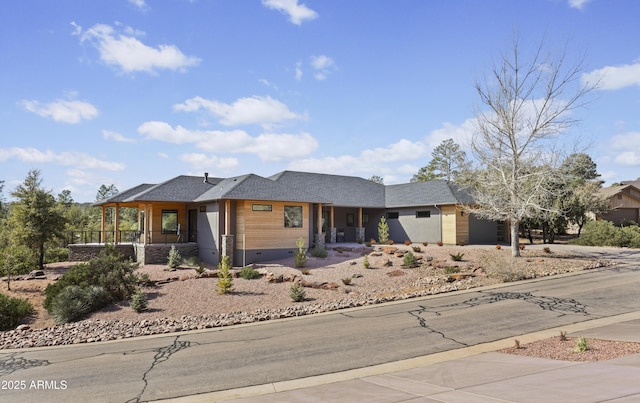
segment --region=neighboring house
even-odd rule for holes
[[[358,177],[285,171],[267,178],[252,174],[231,178],[179,176],[157,185],[142,184],[95,204],[102,207],[104,239],[113,239],[116,244],[131,242],[136,260],[145,263],[164,263],[172,245],[206,263],[218,263],[221,256],[229,256],[235,266],[293,256],[297,238],[303,238],[307,247],[344,242],[362,243],[378,237],[378,225],[381,217],[387,217],[390,239],[398,243],[405,241],[454,244],[493,243],[501,240],[500,226],[495,222],[477,219],[462,207],[473,203],[468,195],[445,181],[421,182],[387,186]],[[105,226],[106,208],[136,207],[139,212],[139,226],[133,237],[124,237],[115,221],[113,231],[107,231]]]
[[[610,212],[596,218],[611,221],[618,225],[628,222],[633,222],[640,223],[640,181],[627,181],[618,186],[613,186],[606,188],[602,188],[600,192],[609,199]]]

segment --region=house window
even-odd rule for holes
[[[177,234],[178,230],[178,210],[162,210],[161,227],[163,234]]]
[[[399,217],[399,212],[388,212],[387,215],[387,219],[398,219]]]
[[[204,205],[199,207],[199,211],[202,213],[206,213],[207,211],[207,207],[208,206]]]
[[[284,206],[284,228],[303,228],[303,211],[302,206]]]
[[[428,211],[416,211],[416,218],[430,218],[430,214],[431,212],[427,210]]]
[[[368,224],[369,220],[369,215],[366,213],[364,213],[362,217],[363,223],[364,224]]]
[[[258,211],[271,212],[272,210],[272,205],[268,204],[252,204],[252,211]]]
[[[350,227],[353,227],[355,224],[355,218],[353,213],[348,213],[346,217],[346,225]]]

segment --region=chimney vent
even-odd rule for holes
[[[209,176],[208,172],[205,172],[204,175],[204,183],[208,183],[208,176]]]

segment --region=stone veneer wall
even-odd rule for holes
[[[100,253],[104,250],[105,246],[104,244],[97,245],[97,244],[92,245],[82,244],[72,244],[68,245],[69,253],[69,261],[87,261],[98,257]],[[128,258],[136,260],[133,244],[118,244],[114,245],[115,249]]]
[[[194,258],[199,261],[199,246],[195,243],[185,243],[183,244],[158,244],[142,245],[137,245],[136,249],[137,261],[143,264],[166,264],[168,260],[168,256],[171,248],[173,245],[184,259]]]
[[[156,244],[146,245],[140,244],[120,244],[114,245],[116,249],[126,257],[143,264],[163,264],[167,263],[170,249],[172,245],[176,247],[182,257],[186,259],[192,257],[199,260],[199,249],[197,243],[186,243],[184,244]],[[73,245],[68,245],[69,251],[69,261],[86,261],[99,256],[100,252],[104,249],[104,245],[84,245],[77,244]]]

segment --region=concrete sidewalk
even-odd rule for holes
[[[600,402],[640,402],[640,354],[599,362],[569,362],[527,357],[495,352],[500,349],[513,346],[513,337],[504,340],[397,362],[321,376],[193,396],[170,400],[178,402],[202,402],[223,401],[246,402],[430,402]],[[640,311],[604,318],[520,336],[516,338],[523,344],[558,335],[560,330],[566,331],[568,336],[635,342],[640,342]]]

